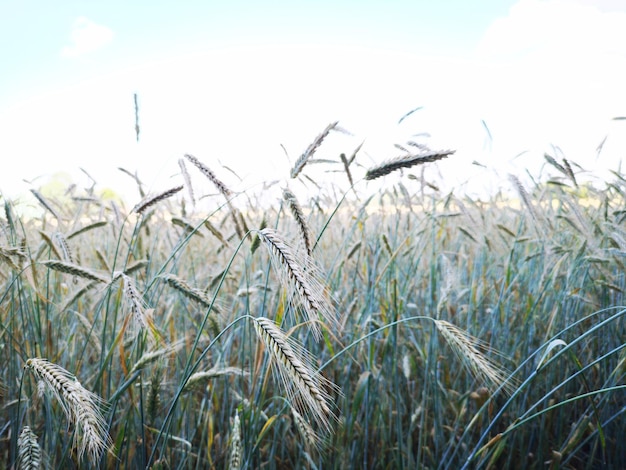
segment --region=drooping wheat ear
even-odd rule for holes
[[[455,150],[441,150],[439,151],[431,151],[405,155],[392,159],[388,160],[377,166],[370,168],[365,175],[365,180],[372,180],[388,174],[396,170],[403,168],[409,168],[416,165],[434,162],[446,158],[455,153]]]
[[[41,263],[50,269],[69,274],[94,281],[105,283],[110,281],[104,276],[88,269],[71,263],[55,260],[46,260]]]
[[[130,274],[134,272],[147,266],[148,264],[148,260],[146,259],[138,259],[127,265],[127,266],[124,270],[125,275],[126,274]]]
[[[71,250],[67,241],[64,235],[57,231],[54,235],[54,239],[60,248],[63,255],[63,259],[68,262],[73,263],[74,262]]]
[[[312,236],[306,220],[302,209],[296,197],[288,188],[283,188],[283,197],[287,204],[296,222],[308,256],[312,256]]]
[[[285,334],[272,320],[262,317],[254,318],[254,325],[256,333],[269,351],[292,405],[311,417],[317,424],[327,432],[332,432],[331,419],[335,417],[330,408],[331,397],[324,389],[324,385],[330,384],[323,377],[315,373],[311,365],[310,359],[306,352],[296,343],[288,338]]]
[[[188,160],[202,172],[213,184],[224,197],[228,198],[231,194],[231,192],[222,181],[220,181],[212,171],[205,165],[201,162],[194,156],[190,154],[185,154],[184,157]]]
[[[339,121],[335,121],[337,122],[330,123],[315,139],[298,159],[294,165],[291,171],[291,178],[293,179],[297,177],[304,167],[309,159],[314,153],[331,131],[337,127]]]
[[[290,407],[292,415],[294,419],[294,423],[304,443],[305,450],[310,453],[314,450],[319,450],[321,447],[321,440],[319,435],[315,433],[314,429],[294,407]]]
[[[42,206],[44,208],[50,212],[57,220],[61,220],[60,216],[57,211],[53,208],[50,202],[38,191],[34,189],[30,189],[31,192]]]
[[[124,273],[119,273],[123,283],[123,292],[125,301],[130,310],[135,327],[141,330],[145,329],[148,325],[145,309],[146,309],[142,296],[137,289],[132,279]]]
[[[78,455],[80,460],[86,451],[92,465],[96,465],[103,451],[107,449],[111,442],[107,432],[106,422],[99,409],[104,403],[100,397],[85,389],[76,378],[76,377],[61,367],[42,358],[32,358],[27,360],[25,367],[34,374],[59,403],[68,418],[76,428],[75,432],[74,445],[78,446]]]
[[[191,183],[191,179],[184,161],[182,158],[177,161],[181,170],[181,173],[183,177],[185,185],[187,188],[188,194],[193,207],[196,203],[195,198],[193,187]]]
[[[24,255],[19,248],[13,247],[0,247],[0,261],[3,261],[9,265],[12,269],[18,272],[20,271],[20,267],[16,264],[12,258],[13,256],[17,256],[21,259]]]
[[[93,331],[94,326],[89,320],[89,319],[77,311],[72,310],[71,312],[75,315],[85,330],[89,335],[89,340],[92,344],[95,351],[99,351],[103,349],[97,335]]]
[[[204,221],[205,228],[206,227],[209,231],[209,232],[219,240],[221,244],[228,248],[231,246],[230,245],[224,236],[217,227],[215,227],[208,219]]]
[[[24,426],[18,438],[18,468],[22,470],[37,470],[41,469],[43,465],[41,448],[40,448],[36,434],[31,430],[29,426]]]
[[[213,300],[200,289],[191,287],[185,280],[180,278],[175,275],[170,273],[160,275],[169,285],[185,295],[187,297],[202,304],[206,308],[210,308],[218,314],[222,314],[220,310]]]
[[[568,160],[564,158],[563,157],[563,162],[566,175],[567,175],[576,187],[578,187],[578,184],[575,175],[571,166]]]
[[[472,375],[477,379],[496,388],[502,386],[504,391],[508,393],[512,392],[515,386],[514,382],[509,378],[504,369],[492,361],[479,350],[485,348],[480,341],[454,325],[444,320],[435,320],[436,327],[448,345]]]
[[[240,418],[238,413],[236,413],[233,419],[233,424],[231,430],[230,448],[229,457],[229,463],[228,468],[230,469],[237,470],[241,468],[242,447],[241,430]]]
[[[157,350],[148,352],[143,354],[137,361],[130,370],[128,374],[130,376],[135,372],[142,369],[148,365],[158,360],[164,356],[172,354],[178,351],[185,343],[185,339],[182,339],[164,348]]]
[[[141,214],[147,209],[153,205],[159,202],[172,196],[177,193],[183,189],[183,185],[180,185],[157,194],[148,196],[143,199],[133,208],[132,212],[139,214]]]
[[[270,228],[266,228],[258,232],[270,252],[274,266],[282,282],[289,287],[290,293],[289,297],[290,303],[295,297],[309,319],[310,327],[316,339],[321,339],[321,329],[318,323],[321,320],[333,326],[338,326],[338,321],[323,285],[318,278],[318,270],[310,257],[306,256],[298,258],[290,247],[277,232]]]
[[[193,234],[202,238],[205,236],[201,232],[197,231],[196,227],[188,220],[184,218],[180,217],[172,217],[171,221],[173,225],[177,225],[183,229],[186,235]]]

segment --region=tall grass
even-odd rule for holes
[[[485,201],[444,193],[407,172],[416,164],[421,170],[454,153],[422,148],[360,172],[358,148],[332,163],[346,173],[346,187],[307,174],[328,133],[341,129],[332,122],[304,152],[290,173],[289,189],[277,190],[274,204],[266,204],[254,190],[229,187],[193,155],[184,156],[199,172],[189,174],[182,159],[178,162],[181,175],[173,188],[146,198],[136,174],[140,202],[127,206],[97,197],[97,186],[68,200],[40,189],[32,191],[42,210],[38,217],[22,217],[7,198],[0,221],[0,400],[0,460],[4,467],[43,465],[55,468],[486,468],[620,468],[626,460],[623,437],[626,433],[625,221],[626,181],[619,174],[602,188],[583,183],[570,166],[554,161],[557,176],[528,187],[513,175],[510,182],[518,197],[497,194]]]

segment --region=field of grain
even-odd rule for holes
[[[41,211],[37,217],[17,215],[11,200],[3,199],[4,212],[0,218],[0,461],[4,468],[140,468],[171,469],[241,468],[292,469],[623,468],[626,457],[626,302],[626,180],[618,173],[602,187],[577,182],[578,167],[567,160],[545,156],[552,176],[530,188],[511,175],[515,197],[496,194],[486,201],[443,193],[420,177],[420,169],[455,157],[454,152],[408,145],[399,157],[368,168],[359,167],[359,149],[348,149],[334,162],[335,178],[331,185],[308,173],[327,134],[336,131],[336,122],[323,130],[279,183],[263,188],[281,195],[270,205],[255,191],[234,191],[221,181],[222,167],[210,167],[210,158],[181,155],[175,184],[147,195],[138,175],[124,174],[144,197],[129,206],[102,197],[97,184],[89,188],[70,187],[62,196],[32,190]],[[334,163],[317,161],[314,170]]]

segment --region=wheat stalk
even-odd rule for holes
[[[150,195],[141,200],[132,210],[133,213],[141,214],[147,209],[153,205],[159,202],[172,196],[184,188],[180,185],[162,192],[154,195]]]
[[[328,393],[324,390],[323,385],[329,384],[321,376],[313,371],[309,358],[302,348],[293,341],[289,341],[287,336],[272,320],[262,317],[254,318],[254,327],[257,334],[270,353],[278,370],[280,378],[293,405],[312,417],[315,422],[327,432],[332,432],[331,420],[334,416],[330,408],[331,399]]]
[[[295,179],[305,166],[307,162],[331,131],[337,127],[339,121],[335,121],[337,122],[330,123],[315,139],[298,159],[294,165],[291,171],[291,178]]]
[[[61,367],[42,358],[32,358],[27,360],[25,368],[31,371],[44,385],[45,389],[51,392],[61,406],[67,417],[76,427],[74,442],[79,447],[78,452],[79,459],[87,452],[90,462],[95,465],[104,450],[109,447],[110,439],[106,430],[106,422],[99,409],[103,402],[101,398],[83,387],[74,375]]]
[[[18,438],[18,468],[21,470],[37,470],[41,469],[43,465],[41,448],[40,448],[36,434],[31,430],[29,426],[24,426]]]
[[[464,331],[449,322],[442,320],[435,320],[435,324],[437,329],[455,354],[474,377],[481,381],[491,385],[496,388],[502,386],[507,393],[511,393],[514,388],[514,383],[510,379],[502,368],[493,362],[478,350],[483,347],[481,342],[477,339],[472,337]]]
[[[325,288],[317,277],[316,268],[311,259],[307,256],[300,260],[289,246],[275,230],[266,228],[258,232],[271,254],[276,269],[284,284],[288,285],[290,289],[290,300],[296,297],[308,317],[312,331],[318,340],[321,336],[321,329],[318,323],[319,319],[334,326],[339,325],[333,310],[325,293]]]
[[[404,155],[396,158],[388,160],[377,166],[369,168],[365,176],[365,180],[372,180],[388,174],[396,170],[403,168],[409,168],[416,165],[438,161],[455,153],[455,150],[443,150],[439,151],[434,151],[422,152],[415,154]]]
[[[309,256],[312,256],[312,236],[302,209],[296,197],[288,188],[283,188],[283,197],[287,204],[298,226],[300,234],[304,244],[306,251]]]

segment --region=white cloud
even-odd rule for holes
[[[99,25],[85,17],[79,17],[73,23],[71,35],[71,45],[63,48],[61,54],[64,57],[72,58],[82,56],[101,48],[112,41],[113,37],[113,31],[105,26]]]

